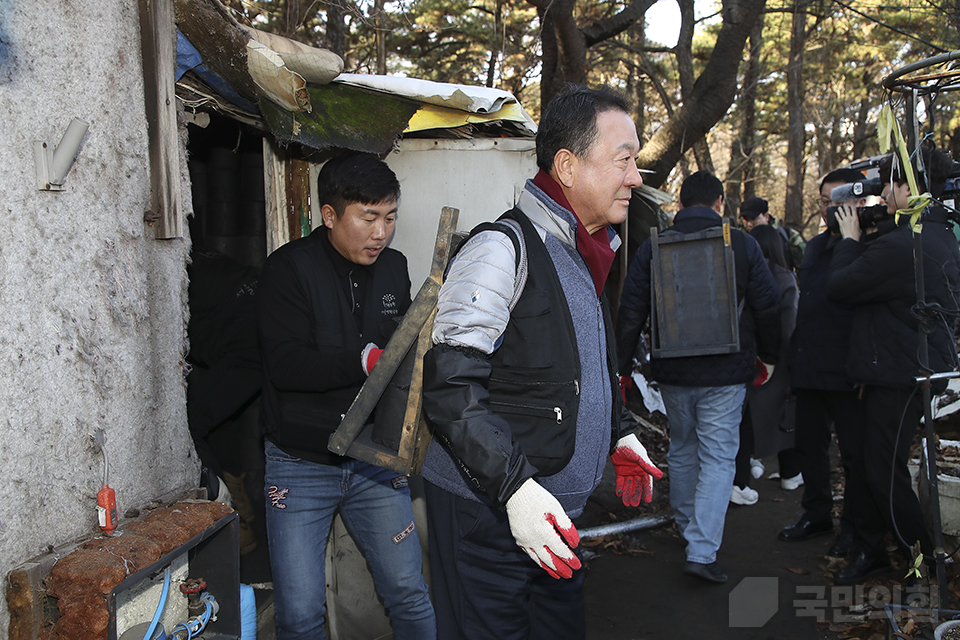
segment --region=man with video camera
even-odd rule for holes
[[[934,547],[906,464],[923,410],[922,394],[915,378],[925,372],[919,360],[920,339],[919,324],[924,324],[929,350],[928,371],[941,372],[956,369],[954,334],[960,289],[960,250],[943,207],[927,207],[920,220],[925,306],[918,310],[914,258],[914,234],[909,215],[894,216],[898,210],[906,209],[911,195],[905,167],[899,165],[897,156],[889,156],[880,164],[882,194],[887,204],[887,216],[872,221],[848,203],[835,212],[843,240],[836,246],[827,287],[829,297],[855,306],[847,373],[860,390],[866,415],[862,453],[848,482],[865,482],[864,498],[846,506],[855,509],[860,524],[855,533],[856,553],[834,575],[835,584],[857,584],[891,569],[883,538],[891,530],[902,553],[910,560],[910,547],[919,541],[922,552],[929,557]],[[918,189],[939,198],[953,164],[947,153],[922,146],[919,152],[922,170],[917,172]],[[943,391],[947,383],[939,381],[932,386],[935,394]],[[875,221],[875,226],[864,230],[861,226]]]
[[[825,229],[808,242],[804,257],[797,270],[800,293],[795,328],[791,339],[789,364],[796,401],[795,446],[804,484],[801,503],[803,514],[797,523],[783,529],[778,536],[782,541],[799,542],[834,531],[831,515],[833,504],[830,461],[831,423],[836,434],[845,484],[843,507],[840,516],[840,533],[826,554],[832,557],[845,558],[853,549],[856,524],[847,505],[858,498],[857,491],[865,488],[849,480],[854,460],[861,454],[864,414],[859,395],[846,371],[855,307],[842,301],[832,301],[827,295],[827,283],[835,250],[842,240],[836,219],[837,202],[831,197],[834,189],[863,181],[864,175],[855,169],[845,168],[831,171],[820,182],[820,215]],[[852,200],[858,206],[865,204],[867,199],[852,194],[843,201]]]

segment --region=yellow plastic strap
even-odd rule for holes
[[[910,225],[916,233],[922,232],[922,224],[919,223],[920,216],[932,200],[930,192],[926,192],[918,196],[909,196],[907,208],[902,209],[898,209],[895,215],[895,222],[899,224],[900,215],[910,215]]]
[[[895,142],[903,173],[906,177],[911,193],[916,194],[918,190],[914,169],[897,121],[889,104],[884,104],[878,118],[878,126],[879,145],[882,153],[888,153],[891,148],[891,142]],[[932,195],[927,192],[922,194],[909,197],[907,208],[897,210],[895,220],[899,224],[900,215],[909,215],[911,219],[911,226],[915,232],[920,233],[922,229],[919,219],[923,211],[932,200]]]

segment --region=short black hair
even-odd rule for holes
[[[330,205],[338,218],[348,205],[355,203],[368,204],[376,204],[390,200],[400,200],[400,184],[395,174],[384,161],[374,154],[362,152],[347,152],[331,159],[323,165],[317,180],[317,194],[319,206]]]
[[[724,192],[722,183],[718,178],[708,171],[702,170],[689,175],[683,182],[680,191],[680,203],[682,207],[701,206],[711,207]]]
[[[556,154],[562,149],[567,149],[579,158],[585,157],[598,136],[597,116],[604,111],[615,110],[630,114],[630,104],[624,96],[615,90],[605,85],[595,90],[582,85],[568,83],[549,103],[542,115],[536,137],[537,166],[547,173],[552,170]]]
[[[837,183],[848,184],[864,180],[865,176],[862,172],[851,168],[840,168],[830,172],[823,177],[820,183],[820,193],[825,185],[831,183]]]
[[[758,225],[749,231],[750,235],[754,237],[758,243],[763,253],[764,257],[773,263],[785,268],[789,268],[785,258],[783,237],[777,229],[770,225]]]
[[[933,197],[938,198],[944,190],[946,181],[952,171],[954,163],[949,153],[924,144],[919,149],[924,171],[916,171],[917,185],[921,192],[928,191]],[[906,174],[898,158],[898,162],[894,163],[894,157],[892,153],[882,159],[879,166],[880,179],[885,184],[892,181],[898,184],[907,182]]]

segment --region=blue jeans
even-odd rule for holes
[[[325,640],[325,551],[333,517],[339,511],[348,530],[367,561],[378,593],[387,611],[397,640],[431,640],[436,637],[436,621],[422,573],[421,547],[415,530],[409,490],[405,483],[394,489],[393,482],[399,474],[350,458],[339,466],[319,464],[290,456],[267,440],[265,445],[266,467],[265,473],[266,521],[274,588],[275,608],[278,639],[285,640],[298,639]]]
[[[670,502],[675,514],[675,520],[687,542],[687,561],[705,564],[714,562],[722,540],[725,517],[731,493],[735,471],[735,460],[739,446],[739,429],[745,392],[744,384],[716,387],[688,387],[661,385],[660,389],[670,425],[670,446],[667,458],[670,481]]]

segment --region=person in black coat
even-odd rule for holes
[[[836,584],[856,584],[888,570],[890,566],[882,538],[890,530],[905,555],[918,540],[925,556],[933,552],[933,543],[907,469],[908,456],[923,410],[922,397],[915,379],[927,372],[951,371],[958,368],[954,337],[960,290],[960,249],[944,209],[930,206],[922,214],[922,231],[913,229],[909,215],[901,215],[897,223],[892,214],[907,207],[911,194],[904,169],[891,156],[881,164],[880,173],[886,184],[883,193],[891,218],[880,221],[876,239],[864,243],[855,209],[846,205],[837,214],[843,239],[835,250],[827,287],[829,297],[855,305],[847,372],[861,388],[866,414],[861,466],[871,499],[852,502],[862,525],[856,531],[857,554],[833,576]],[[922,165],[928,173],[918,175],[918,183],[926,186],[934,197],[940,196],[953,162],[946,153],[921,147]],[[914,234],[919,232],[921,240],[925,307],[918,310],[914,264]],[[925,368],[918,359],[921,338],[918,315],[923,318],[929,351],[929,364]],[[947,384],[943,380],[933,384],[934,393],[941,393]]]
[[[772,225],[755,225],[749,234],[758,242],[781,294],[779,308],[781,324],[781,344],[780,361],[769,381],[760,387],[748,385],[740,427],[740,447],[736,460],[736,471],[731,498],[733,504],[748,505],[755,504],[759,497],[757,491],[749,486],[751,474],[751,457],[761,458],[777,454],[782,487],[791,491],[802,483],[802,476],[794,447],[795,402],[791,396],[791,375],[787,360],[791,336],[794,330],[798,300],[798,288],[796,276],[787,266],[781,234]]]
[[[838,536],[828,551],[829,556],[843,558],[852,551],[856,525],[852,520],[852,511],[847,507],[862,488],[849,482],[854,460],[861,450],[865,415],[859,395],[846,371],[853,325],[854,305],[842,300],[831,300],[827,295],[827,282],[835,250],[842,240],[839,230],[826,229],[810,240],[798,272],[800,294],[796,324],[792,339],[789,359],[797,401],[795,445],[804,481],[804,490],[801,502],[803,513],[799,520],[779,533],[780,540],[795,542],[834,532],[831,514],[833,504],[829,450],[831,442],[831,423],[836,434],[846,486]],[[834,188],[864,179],[862,173],[852,169],[838,169],[826,175],[820,183],[820,211],[823,224],[827,224],[827,206],[839,204],[832,201],[831,193]]]
[[[336,455],[327,449],[328,440],[351,405],[411,301],[406,257],[387,246],[395,228],[401,186],[392,170],[373,154],[351,152],[331,159],[321,169],[317,182],[317,200],[323,223],[308,235],[281,246],[267,258],[259,282],[256,299],[263,368],[261,426],[264,432],[266,517],[278,637],[325,640],[326,546],[334,516],[339,513],[370,567],[378,594],[387,611],[395,638],[413,640],[436,637],[436,620],[422,573],[421,549],[416,532],[407,477],[356,459]]]

